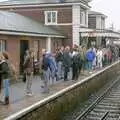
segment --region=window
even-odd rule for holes
[[[105,19],[103,18],[101,18],[101,29],[105,29]]]
[[[80,21],[81,25],[86,25],[86,12],[85,11],[81,11],[80,14]]]
[[[4,40],[0,40],[0,52],[2,52],[6,50],[6,41]]]
[[[57,24],[57,11],[45,11],[45,24],[48,25],[52,25]]]

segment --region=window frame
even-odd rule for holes
[[[80,25],[86,26],[87,22],[86,13],[86,11],[80,11]]]
[[[56,25],[57,23],[57,15],[58,11],[45,11],[45,25]],[[48,13],[50,13],[50,22],[48,22]],[[53,22],[53,13],[55,13],[55,22]]]

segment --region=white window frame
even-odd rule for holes
[[[0,52],[4,52],[6,49],[6,40],[0,40]]]
[[[57,23],[57,13],[59,12],[55,11],[45,11],[45,25],[56,25]],[[48,13],[51,13],[51,15],[50,22],[48,22]],[[55,22],[52,21],[53,18],[52,13],[56,13],[55,14]]]
[[[80,14],[80,24],[84,26],[86,26],[87,21],[85,20],[87,20],[86,15],[86,11],[81,11]]]

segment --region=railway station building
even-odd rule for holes
[[[36,59],[40,57],[40,52],[42,48],[46,48],[47,50],[52,51],[54,52],[56,48],[62,45],[71,45],[69,46],[75,45],[73,44],[79,45],[79,31],[82,26],[88,27],[88,11],[90,7],[89,4],[90,0],[73,0],[41,0],[7,0],[9,1],[1,2],[0,6],[0,10],[1,24],[1,38],[2,50],[0,51],[8,50],[13,59],[13,62],[18,69],[23,64],[23,60],[26,49],[30,48],[34,49],[35,53]]]
[[[91,11],[90,12],[90,8],[89,4],[92,0],[7,0],[9,1],[1,2],[0,7],[1,26],[0,25],[1,33],[1,37],[0,35],[1,43],[1,51],[8,50],[11,56],[12,54],[13,62],[18,69],[23,64],[23,60],[26,49],[30,48],[34,50],[36,60],[38,60],[40,56],[40,52],[42,48],[46,48],[49,51],[55,52],[56,48],[62,45],[66,46],[67,45],[73,46],[74,45],[87,45],[88,47],[92,45],[101,46],[111,42],[111,40],[120,38],[120,34],[116,32],[108,30],[105,29],[105,22],[106,16],[103,14]]]
[[[88,14],[88,28],[84,28],[84,29],[80,31],[80,44],[85,46],[86,42],[88,47],[92,46],[101,47],[106,47],[107,45],[111,45],[115,42],[113,41],[119,41],[120,37],[120,33],[113,30],[107,29],[106,28],[105,23],[107,16],[102,13],[94,11],[89,11]]]

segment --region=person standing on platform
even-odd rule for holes
[[[9,104],[9,82],[11,78],[12,80],[13,76],[16,80],[15,72],[16,74],[15,68],[10,62],[8,53],[7,52],[3,52],[2,54],[3,56],[3,60],[1,60],[0,65],[1,66],[0,69],[1,69],[0,72],[2,75],[1,75],[3,83],[4,93],[4,103],[5,105]]]
[[[72,80],[77,80],[79,76],[80,70],[79,71],[80,65],[80,55],[77,49],[78,48],[74,48],[73,50],[72,57]]]
[[[49,93],[48,82],[49,84],[50,78],[50,62],[48,57],[47,52],[44,48],[42,51],[42,62],[41,66],[42,74],[42,79],[44,83],[44,86],[42,86],[43,88],[43,93]]]
[[[52,80],[52,84],[54,84],[54,81],[57,80],[57,72],[58,70],[57,65],[55,59],[55,54],[53,54],[49,52],[47,52],[46,55],[47,58],[49,63],[49,69],[50,67],[49,71],[50,69],[49,73],[50,71],[50,77]]]
[[[91,72],[92,68],[92,64],[95,58],[95,54],[92,49],[91,47],[87,52],[86,54],[86,58],[88,63],[88,69],[89,73],[92,73],[92,70]]]
[[[97,52],[97,50],[94,46],[92,49],[95,55],[95,57],[92,64],[92,69],[95,70],[97,65],[97,54],[96,56]]]
[[[101,49],[98,49],[97,52],[97,65],[100,70],[103,66],[103,53]]]
[[[62,48],[58,49],[58,52],[56,54],[56,59],[58,70],[58,80],[64,79],[63,78],[63,73],[64,75],[63,70],[63,57],[64,47],[60,47]]]
[[[70,53],[70,47],[68,45],[65,49],[63,56],[63,60],[64,72],[64,81],[67,81],[68,79],[68,73],[70,70],[70,68],[72,64],[72,59]]]
[[[26,75],[26,95],[31,96],[32,96],[32,92],[31,88],[32,84],[33,74],[34,70],[33,65],[34,64],[33,57],[33,51],[29,50],[28,50],[26,55],[25,58],[23,66],[24,66],[24,72]]]

